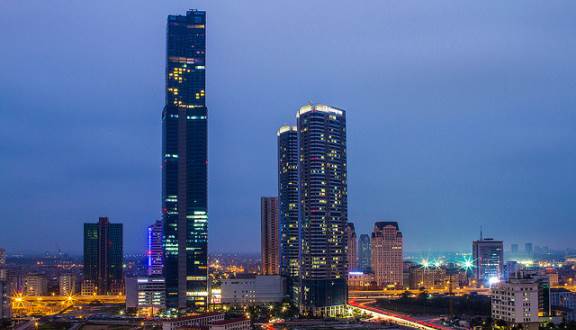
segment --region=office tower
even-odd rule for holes
[[[24,294],[28,296],[48,296],[48,280],[45,274],[27,274],[24,278]]]
[[[299,179],[300,256],[301,269],[300,276],[300,310],[302,314],[323,315],[334,315],[341,312],[347,302],[347,270],[346,239],[344,231],[347,221],[346,119],[344,111],[330,106],[319,104],[310,104],[300,108],[297,114],[299,153]]]
[[[511,253],[513,254],[517,254],[519,250],[518,248],[518,244],[511,244]]]
[[[357,253],[357,241],[354,224],[349,222],[345,228],[345,232],[347,241],[347,250],[348,270],[349,272],[358,270]]]
[[[503,277],[503,242],[494,240],[491,238],[485,238],[477,241],[473,241],[473,258],[475,265],[474,271],[475,273],[475,277],[478,287],[482,285],[487,287],[500,281]]]
[[[100,217],[98,223],[84,223],[84,281],[91,283],[94,287],[95,292],[101,295],[116,294],[123,291],[123,225],[110,223],[108,217]]]
[[[390,287],[401,288],[403,284],[403,237],[397,222],[375,222],[371,240],[371,268],[375,275],[375,280],[378,287]]]
[[[298,186],[298,136],[297,127],[293,126],[281,126],[277,132],[278,156],[278,194],[279,210],[280,232],[280,261],[281,275],[287,278],[287,283],[288,291],[294,303],[298,304],[299,292],[299,253]]]
[[[6,260],[6,253],[4,249],[2,248],[0,248],[0,281],[5,280],[7,279]]]
[[[62,274],[58,277],[59,287],[59,295],[62,296],[70,296],[75,294],[76,292],[76,276],[72,274]]]
[[[162,275],[163,267],[163,247],[162,243],[163,227],[162,220],[158,220],[153,224],[147,227],[147,274],[151,276],[158,275]]]
[[[279,245],[279,220],[278,201],[277,197],[261,197],[261,259],[262,273],[265,275],[279,275],[279,265],[280,261],[279,254],[280,250]]]
[[[0,322],[1,324],[1,320],[10,318],[11,316],[10,293],[10,291],[8,285],[6,281],[0,279]]]
[[[371,249],[370,236],[366,234],[361,234],[359,240],[359,267],[362,272],[366,273],[371,272]]]
[[[506,282],[495,283],[491,291],[491,314],[493,319],[503,321],[510,327],[519,325],[524,329],[538,329],[539,321],[538,313],[539,309],[538,305],[539,303],[538,283],[535,279],[528,277],[516,277],[510,279]]]
[[[533,254],[533,244],[531,243],[525,243],[525,248],[524,250],[526,255],[528,256],[532,256]]]
[[[191,10],[184,15],[169,15],[167,26],[166,98],[162,116],[163,127],[162,204],[164,231],[164,274],[166,281],[166,303],[169,308],[190,309],[194,310],[207,308],[208,289],[207,279],[208,273],[207,260],[208,213],[207,194],[207,110],[205,101],[206,15],[204,11]]]

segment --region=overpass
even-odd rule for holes
[[[14,316],[47,316],[59,314],[73,307],[96,303],[103,304],[125,304],[125,296],[121,295],[112,295],[58,296],[24,296],[19,294],[10,298],[12,310]]]

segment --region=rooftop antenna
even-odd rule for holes
[[[480,240],[483,240],[483,233],[482,226],[480,226]]]

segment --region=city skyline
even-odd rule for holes
[[[210,127],[210,251],[259,250],[259,196],[276,195],[276,128],[293,121],[297,107],[309,100],[345,108],[348,116],[350,209],[349,221],[356,223],[357,235],[369,233],[373,222],[392,218],[401,224],[407,251],[438,250],[470,250],[469,242],[476,237],[481,224],[488,236],[503,240],[505,244],[531,242],[556,248],[569,247],[576,209],[570,202],[574,192],[576,155],[571,147],[574,97],[558,86],[559,79],[575,72],[576,66],[567,59],[576,52],[575,43],[561,38],[549,40],[547,45],[565,51],[554,55],[534,53],[547,35],[565,28],[539,16],[543,35],[535,42],[520,40],[509,50],[490,48],[484,59],[476,58],[474,46],[465,40],[466,34],[446,33],[447,45],[431,44],[425,37],[416,51],[394,38],[389,48],[382,50],[388,39],[410,28],[391,13],[408,18],[407,9],[426,19],[444,17],[440,10],[424,15],[424,9],[396,4],[388,8],[391,14],[372,15],[368,13],[376,4],[358,7],[371,27],[367,38],[360,38],[361,28],[348,32],[354,46],[386,56],[383,64],[346,46],[343,55],[330,58],[325,51],[315,56],[290,49],[295,61],[284,64],[278,43],[266,36],[258,36],[260,42],[270,42],[273,56],[261,63],[278,77],[285,76],[288,83],[276,82],[268,73],[258,72],[240,89],[247,102],[227,90],[264,56],[248,50],[237,52],[238,58],[226,65],[225,51],[251,39],[232,40],[235,33],[223,27],[224,21],[240,17],[255,6],[249,3],[237,13],[208,2],[196,6],[210,12],[210,24],[214,24],[213,36],[209,36],[208,75],[211,113],[216,118]],[[120,25],[129,5],[107,12],[97,5],[95,16],[109,19],[113,26],[154,30],[150,43],[156,48],[136,41],[122,47],[123,38],[111,39],[112,48],[135,57],[132,64],[127,56],[110,65],[109,58],[88,57],[93,68],[87,68],[89,80],[63,64],[68,59],[73,67],[81,65],[76,58],[58,58],[66,48],[47,58],[45,67],[33,63],[21,68],[28,55],[19,60],[6,53],[0,57],[5,78],[0,78],[0,87],[7,87],[0,95],[0,109],[21,109],[24,103],[16,97],[29,80],[46,104],[31,97],[28,101],[39,110],[34,115],[1,112],[8,125],[3,131],[2,182],[13,189],[0,189],[7,220],[0,235],[0,243],[10,252],[40,252],[59,248],[70,253],[81,253],[82,224],[104,215],[125,226],[126,252],[145,252],[145,227],[160,217],[160,119],[165,21],[167,14],[186,12],[187,7],[153,5],[130,27]],[[314,36],[300,41],[301,27],[292,32],[276,31],[281,28],[261,16],[241,31],[253,33],[259,23],[272,24],[272,29],[298,47],[309,46],[338,26],[329,22],[305,25]],[[501,39],[494,32],[479,36],[480,41],[496,46],[531,29],[522,22],[531,15],[506,11],[493,19],[504,26]],[[440,66],[449,72],[432,72],[418,65],[404,67],[398,54],[406,52],[412,60],[420,55],[437,54],[427,61],[441,63],[462,52],[462,62]],[[60,45],[57,35],[66,26],[56,20],[78,8],[71,4],[57,10],[34,3],[46,11],[47,34],[48,41]],[[331,72],[334,64],[347,57],[367,60],[344,74]],[[87,26],[79,28],[101,44],[114,31]],[[1,13],[30,10],[29,4],[17,8],[1,4],[0,21],[12,28],[17,22]],[[300,63],[313,75],[327,75],[309,81],[290,71]],[[403,87],[425,99],[421,103],[394,96]],[[62,73],[67,78],[50,86],[30,70],[48,76]],[[321,5],[312,5],[312,13],[299,16],[293,26],[323,8],[329,14],[348,16]],[[30,47],[7,35],[6,44],[27,55]],[[559,8],[546,7],[545,18],[552,16],[567,24]],[[24,230],[38,245],[32,248],[13,234]],[[54,239],[39,239],[46,228],[57,229]],[[21,128],[31,128],[35,136],[16,139]],[[485,74],[468,69],[476,60],[484,64]],[[86,46],[73,32],[66,32],[73,45]],[[340,96],[348,88],[339,81],[346,80],[352,84],[352,96]],[[39,159],[40,166],[30,177],[24,172]],[[56,122],[68,117],[76,128],[67,128]],[[250,96],[250,92],[264,88],[271,96]],[[455,224],[459,230],[455,240],[437,240],[440,235],[456,235]],[[122,66],[128,71],[120,80],[113,71]],[[469,16],[477,5],[459,5]],[[327,87],[315,87],[316,79],[330,81]],[[541,59],[549,65],[543,68],[530,67]],[[24,27],[24,36],[34,41],[37,37]],[[7,66],[16,63],[25,79]],[[510,64],[521,52],[526,62]],[[273,12],[279,8],[266,4],[260,10]],[[40,55],[52,47],[39,42]],[[75,23],[85,17],[80,11],[77,17],[68,17]],[[441,29],[455,23],[450,21],[434,25]],[[325,46],[336,45],[338,39],[323,41]],[[96,86],[103,87],[93,95],[85,94]],[[383,16],[391,20],[387,26],[378,22]],[[70,56],[86,54],[76,47]],[[549,223],[549,229],[536,227],[541,222]],[[397,80],[381,78],[390,72]],[[109,100],[110,104],[95,102],[97,98]],[[444,5],[449,19],[452,7]],[[374,32],[385,28],[383,37]],[[488,89],[476,95],[481,85]],[[293,13],[305,6],[298,3]],[[143,54],[136,57],[132,47]],[[406,71],[392,69],[396,64]],[[366,88],[366,82],[378,84]],[[480,28],[469,23],[466,28]]]

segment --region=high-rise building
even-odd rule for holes
[[[10,296],[10,292],[9,287],[6,281],[0,279],[0,324],[3,319],[7,319],[11,317],[11,306],[9,296]]]
[[[375,275],[375,279],[377,286],[382,287],[392,286],[391,287],[401,288],[403,284],[403,236],[399,229],[398,222],[383,221],[385,222],[375,222],[371,240],[371,268]]]
[[[303,314],[322,315],[333,315],[341,312],[347,302],[347,264],[345,228],[348,216],[347,197],[346,125],[345,111],[326,105],[318,104],[302,106],[297,114],[299,153],[299,188],[300,250],[300,310]]]
[[[48,280],[46,275],[33,273],[34,274],[27,274],[24,278],[24,294],[28,296],[44,296],[48,295]]]
[[[162,199],[164,247],[164,274],[166,281],[166,303],[169,308],[190,309],[197,310],[206,308],[208,303],[208,275],[207,258],[208,216],[207,189],[207,109],[205,99],[206,39],[206,15],[205,11],[191,10],[184,15],[169,15],[167,24],[166,91],[165,106],[162,114],[163,130]]]
[[[290,126],[286,125],[279,128],[277,132],[278,154],[278,191],[280,234],[280,269],[281,275],[287,278],[288,292],[296,305],[299,297],[299,251],[298,188],[298,134],[296,126]]]
[[[84,223],[84,264],[83,273],[84,281],[93,285],[96,292],[102,295],[119,293],[123,291],[123,225],[110,223],[108,217],[100,217],[98,223]]]
[[[533,244],[531,243],[525,243],[525,247],[524,250],[526,255],[528,256],[532,256],[534,252],[533,249]]]
[[[59,295],[62,296],[71,296],[75,294],[77,290],[76,287],[76,282],[77,280],[75,275],[71,274],[62,274],[58,277],[59,289]]]
[[[163,247],[162,243],[163,231],[163,224],[161,220],[158,220],[153,224],[147,227],[147,272],[149,276],[162,275],[163,267]]]
[[[358,248],[359,250],[359,268],[362,272],[366,273],[371,272],[371,249],[370,236],[366,234],[361,234],[359,240]]]
[[[261,259],[262,273],[265,275],[278,275],[280,262],[279,253],[280,252],[279,241],[280,241],[278,201],[277,197],[261,197]]]
[[[354,224],[349,222],[345,228],[345,230],[347,241],[347,250],[348,270],[349,272],[358,270],[357,242],[357,239]]]
[[[511,253],[513,254],[517,254],[519,252],[519,248],[518,244],[511,244]]]
[[[487,287],[500,281],[503,277],[503,264],[504,260],[503,251],[503,241],[497,241],[491,238],[484,238],[473,242],[473,258],[475,265],[474,271],[475,273],[475,277],[478,287],[482,285]]]
[[[6,260],[6,253],[4,249],[2,248],[0,248],[0,281],[5,280],[7,279]]]

